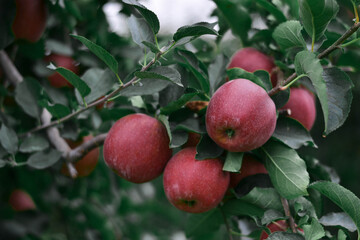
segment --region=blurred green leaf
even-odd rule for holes
[[[280,196],[274,188],[261,188],[255,187],[246,195],[240,198],[243,201],[254,205],[255,206],[265,210],[270,209],[274,209],[280,211],[284,210],[280,200]]]
[[[297,149],[303,146],[312,146],[316,147],[316,146],[310,134],[304,126],[296,120],[293,119],[288,117],[279,117],[277,120],[276,128],[272,136],[280,140],[287,145],[292,148]]]
[[[1,18],[0,19],[0,50],[4,49],[6,47],[12,42],[13,42],[14,38],[12,31],[11,26],[15,17],[16,11],[16,6],[15,1],[1,1],[0,14]]]
[[[286,17],[284,15],[281,10],[278,9],[275,5],[270,2],[266,0],[256,0],[257,3],[264,8],[275,17],[277,21],[281,22],[285,22],[286,21]]]
[[[81,42],[93,53],[99,58],[116,74],[118,73],[118,63],[116,60],[110,53],[100,46],[92,42],[84,37],[76,35],[70,35]]]
[[[46,50],[51,51],[49,52],[56,53],[62,55],[68,56],[72,56],[74,51],[73,50],[71,47],[63,43],[53,39],[47,39],[45,43]]]
[[[217,31],[213,29],[215,24],[211,24],[206,22],[200,22],[192,25],[184,26],[179,28],[176,32],[173,37],[174,41],[177,41],[183,38],[188,37],[197,37],[199,36],[208,34],[213,35],[218,35]]]
[[[325,226],[340,226],[346,228],[347,230],[351,232],[355,232],[357,228],[353,221],[349,216],[349,215],[343,212],[331,212],[321,217],[319,220],[320,223]]]
[[[41,87],[37,80],[30,78],[25,78],[24,81],[17,85],[16,89],[15,90],[15,98],[16,102],[20,105],[24,112],[31,116],[35,118],[39,118],[41,113],[41,109],[38,105],[38,100],[40,99],[40,95]]]
[[[218,230],[223,223],[223,218],[221,213],[219,209],[215,208],[207,212],[198,214],[190,214],[186,222],[185,231],[186,237],[190,238],[189,237],[201,235],[210,232],[214,232]]]
[[[171,102],[166,106],[161,108],[160,110],[161,114],[169,115],[170,114],[175,111],[179,109],[183,106],[190,100],[195,96],[199,93],[198,92],[192,90],[192,92],[186,93],[183,95],[178,99],[172,102]]]
[[[321,224],[319,223],[317,219],[313,218],[312,217],[311,224],[307,225],[303,225],[302,228],[304,231],[306,240],[316,240],[320,239],[325,236],[325,231]]]
[[[151,28],[154,34],[156,34],[158,33],[160,28],[160,24],[158,19],[155,13],[148,9],[144,6],[139,3],[135,0],[123,0],[123,2],[132,6],[136,8],[145,19]]]
[[[281,91],[276,94],[272,96],[271,97],[271,98],[274,102],[277,110],[278,109],[282,108],[288,101],[290,96],[290,88],[288,88],[287,90]]]
[[[159,66],[159,67],[154,68],[149,71],[145,72],[135,72],[135,76],[141,79],[159,79],[169,81],[176,84],[181,87],[183,86],[181,82],[181,76],[179,72],[173,68],[163,66]]]
[[[160,52],[160,49],[153,43],[147,41],[143,41],[142,44],[149,48],[153,53],[158,54],[156,53]]]
[[[159,79],[142,79],[141,81],[135,84],[121,90],[120,95],[128,97],[135,96],[151,95],[159,92],[167,87],[172,82],[168,81]]]
[[[300,14],[301,20],[302,18],[303,25],[306,31],[310,37],[314,38],[315,41],[319,39],[324,33],[327,27],[330,22],[336,15],[339,9],[339,7],[336,0],[320,0],[316,1],[308,0],[299,0]]]
[[[358,198],[350,191],[336,183],[323,181],[319,181],[311,184],[309,188],[318,190],[322,194],[327,197],[349,215],[354,222],[358,230],[358,236],[360,233],[360,199]]]
[[[241,170],[243,155],[245,154],[242,152],[228,152],[226,156],[225,162],[223,167],[223,171],[234,172],[239,172],[240,168]]]
[[[226,201],[222,207],[221,207],[224,212],[226,216],[237,216],[239,215],[244,216],[257,217],[261,217],[263,216],[265,211],[262,209],[250,203],[248,203],[242,200],[236,199],[233,199]]]
[[[68,107],[61,104],[48,104],[50,103],[46,100],[44,99],[40,101],[39,100],[39,105],[45,108],[49,111],[52,116],[58,119],[59,119],[68,115],[72,112],[70,110]]]
[[[285,50],[289,50],[295,48],[306,49],[306,43],[301,33],[301,32],[303,28],[299,21],[290,20],[292,21],[288,21],[281,24],[276,27],[273,33],[273,37],[274,39],[280,47],[281,49]]]
[[[70,0],[66,0],[64,1],[66,10],[70,13],[80,21],[84,20],[83,19],[82,15],[81,14],[80,10],[78,6],[75,1]]]
[[[280,232],[275,232],[268,236],[267,240],[304,240],[305,238],[301,235],[296,233],[292,233],[282,232],[278,231]]]
[[[229,78],[229,80],[239,79],[240,78],[247,79],[253,82],[261,87],[265,90],[266,90],[265,86],[260,78],[255,75],[255,74],[248,72],[241,68],[231,68],[226,71]]]
[[[18,149],[18,138],[15,131],[13,129],[9,128],[4,124],[2,124],[0,131],[0,142],[6,151],[12,154],[15,154]]]
[[[18,149],[22,152],[27,153],[33,152],[40,151],[44,150],[49,147],[49,142],[44,138],[40,136],[36,135],[32,135],[24,140],[20,146],[20,149]]]
[[[43,152],[45,151],[37,152],[35,153],[30,156],[27,161],[27,165],[28,165],[36,169],[44,169],[53,165],[61,158],[61,152],[60,152],[56,150],[52,149],[49,151]]]
[[[196,148],[197,152],[195,159],[200,160],[209,159],[213,159],[218,157],[221,156],[224,151],[224,149],[223,149],[216,144],[207,134],[203,134],[205,135],[202,135],[201,139]]]
[[[6,166],[7,162],[7,161],[0,159],[0,168],[2,168],[2,167]]]
[[[210,64],[208,69],[209,73],[210,92],[211,96],[216,90],[219,85],[225,78],[226,68],[226,64],[227,66],[228,62],[224,55],[221,54],[221,55],[216,56],[216,57],[213,63]]]
[[[306,169],[306,165],[304,161],[298,155],[296,151],[279,142],[270,140],[264,145],[260,149],[265,160],[266,169],[268,170],[271,181],[276,189],[282,197],[289,199],[293,199],[301,196],[308,195],[307,190],[309,183],[309,175]]]
[[[133,41],[140,46],[142,47],[146,46],[142,43],[145,42],[155,44],[155,37],[153,32],[148,24],[145,19],[141,18],[138,18],[133,15],[132,15],[128,18],[128,22],[129,30],[130,30]]]

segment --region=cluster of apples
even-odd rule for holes
[[[208,159],[199,161],[195,159],[198,136],[193,134],[191,144],[187,143],[185,147],[172,156],[172,151],[169,147],[169,137],[163,124],[158,120],[144,114],[137,113],[119,119],[110,130],[104,144],[104,159],[107,165],[121,177],[131,182],[140,183],[150,181],[163,173],[163,182],[165,194],[170,202],[179,209],[187,212],[198,213],[207,211],[217,206],[222,200],[228,189],[237,186],[241,180],[248,176],[258,174],[266,174],[267,171],[262,163],[256,160],[248,154],[245,155],[240,173],[223,172],[223,161],[219,159]],[[221,147],[231,152],[249,152],[261,146],[268,141],[275,129],[277,117],[275,104],[263,88],[246,79],[236,79],[225,83],[215,93],[208,104],[206,115],[206,127],[208,135]],[[315,120],[315,100],[313,94],[305,88],[292,88],[289,101],[283,108],[290,109],[291,115],[310,130]],[[238,67],[250,72],[262,69],[270,73],[275,66],[272,59],[255,49],[251,48],[245,48],[236,52],[227,68]],[[272,83],[276,86],[276,78],[272,76]]]

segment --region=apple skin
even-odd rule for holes
[[[236,79],[226,83],[219,88],[212,97],[207,108],[206,119],[206,128],[209,135],[220,147],[232,152],[246,152],[257,148],[263,145],[271,136],[275,130],[276,122],[276,108],[274,103],[263,88],[248,80],[244,79]]]
[[[277,232],[280,231],[284,232],[288,230],[290,227],[285,220],[278,220],[278,221],[270,223],[267,227],[268,227],[271,233]],[[259,240],[263,240],[268,238],[269,235],[265,232],[267,231],[262,231],[262,233]],[[300,228],[296,229],[300,232],[303,232],[303,229]]]
[[[219,159],[208,159],[199,161],[195,159],[196,152],[196,148],[185,148],[180,151],[171,158],[164,171],[163,181],[165,194],[172,205],[181,210],[192,213],[200,213],[205,212],[217,206],[221,201],[228,188],[230,177],[229,173],[222,171],[223,165],[222,161]]]
[[[63,55],[56,54],[52,54],[48,56],[47,55],[44,60],[49,63],[51,62],[55,64],[58,67],[63,67],[77,74],[79,73],[79,68],[75,63],[74,59],[72,57]],[[73,87],[66,79],[62,77],[59,73],[56,72],[49,76],[48,75],[48,79],[51,85],[57,88],[66,87]]]
[[[172,155],[172,151],[169,147],[169,138],[165,127],[161,122],[154,118],[146,115],[137,113],[135,114],[128,115],[118,120],[111,128],[105,140],[103,151],[104,159],[109,168],[113,169],[118,175],[127,180],[134,183],[142,183],[152,180],[161,175],[166,164]]]
[[[12,207],[14,211],[24,211],[37,209],[34,202],[30,195],[24,191],[20,189],[15,189],[17,190],[13,190],[10,196],[9,201],[10,206]]]
[[[74,163],[74,166],[78,173],[77,177],[85,177],[91,174],[95,169],[97,165],[100,153],[100,149],[99,148],[95,148],[90,151],[81,159]],[[92,139],[94,137],[90,135],[83,137],[81,141],[73,142],[74,141],[67,140],[67,142],[72,149],[76,148],[77,147],[83,143],[88,141]],[[70,176],[68,169],[66,165],[67,164],[63,164],[61,171],[61,173],[67,176]]]
[[[242,165],[240,171],[240,173],[230,173],[230,181],[229,188],[234,188],[238,185],[241,180],[249,176],[257,174],[268,174],[268,172],[265,167],[262,163],[256,160],[251,156],[247,154],[245,154],[243,158]]]
[[[300,122],[306,129],[310,131],[315,121],[316,117],[316,105],[315,98],[314,94],[305,88],[301,87],[299,88],[290,88],[290,96],[288,101],[281,109],[285,110],[289,109],[291,113],[290,113],[289,117],[290,117]]]
[[[263,70],[267,71],[270,75],[271,77],[271,81],[273,86],[276,86],[277,81],[277,77],[276,74],[271,74],[273,69],[275,68],[274,60],[256,49],[252,48],[243,48],[236,52],[232,57],[228,66],[227,65],[227,69],[236,68],[241,68],[249,72],[254,72],[258,70]]]
[[[38,41],[41,37],[45,29],[47,16],[47,9],[44,0],[16,0],[16,13],[15,18],[12,25],[12,29],[16,39],[23,39],[33,43]]]

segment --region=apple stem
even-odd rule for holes
[[[298,232],[296,230],[295,223],[290,211],[289,205],[287,199],[286,199],[282,197],[281,198],[281,203],[282,203],[285,214],[288,218],[288,222],[293,233],[294,233]]]

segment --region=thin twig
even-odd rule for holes
[[[282,203],[285,214],[288,218],[288,221],[291,229],[293,233],[294,233],[298,232],[296,230],[295,223],[290,211],[289,205],[287,199],[286,199],[282,197],[281,198],[281,203]]]
[[[11,84],[15,86],[22,82],[23,81],[23,77],[22,76],[17,69],[7,54],[4,50],[1,50],[0,53],[0,65]]]
[[[335,50],[339,48],[343,42],[347,39],[360,28],[360,23],[355,23],[352,27],[345,32],[341,37],[330,46],[322,52],[316,57],[319,59],[321,59],[327,56]],[[294,73],[288,77],[280,87],[280,85],[276,86],[268,92],[269,97],[274,95],[280,91],[282,86],[285,86],[297,77],[297,75],[298,74]]]
[[[88,152],[94,148],[101,146],[105,140],[107,133],[102,134],[98,135],[97,136],[88,141],[84,142],[84,143],[68,152],[66,156],[65,156],[69,162],[73,162],[81,158],[87,154]]]

